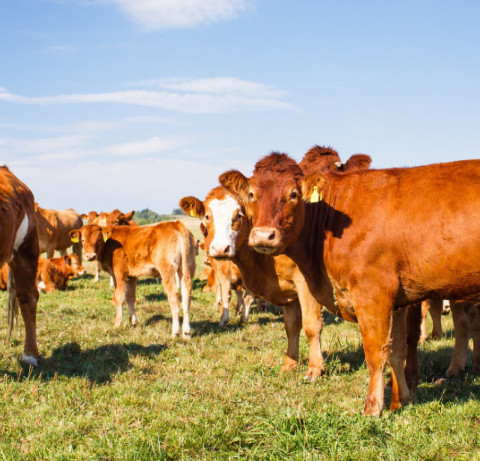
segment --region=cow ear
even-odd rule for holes
[[[34,202],[34,211],[37,212],[38,210],[38,203],[36,202]]]
[[[79,216],[83,219],[87,219],[88,217],[88,215],[87,215],[84,213]]]
[[[196,197],[189,196],[183,198],[179,201],[179,205],[182,210],[188,215],[198,218],[203,218],[205,214],[205,209],[203,203]]]
[[[128,221],[132,220],[133,216],[134,216],[135,212],[133,209],[132,211],[126,214],[124,214],[124,219],[128,220]]]
[[[70,237],[72,242],[74,243],[78,243],[80,240],[80,230],[76,229],[71,231],[70,230],[69,235]]]
[[[370,156],[365,154],[353,154],[343,166],[343,171],[346,172],[359,171],[369,169],[371,164],[372,160]]]
[[[208,233],[208,231],[205,225],[203,224],[205,223],[201,223],[200,225],[200,229],[202,233],[205,236],[203,237],[207,237]],[[205,249],[204,247],[203,249]]]
[[[219,180],[220,184],[226,189],[240,198],[246,201],[250,188],[248,179],[240,171],[236,170],[230,170],[220,175]]]
[[[72,260],[71,262],[71,257],[68,255],[64,255],[64,260],[67,266],[68,264],[70,267]]]
[[[313,203],[317,203],[323,199],[326,180],[324,176],[319,174],[315,174],[305,178],[302,183],[302,192],[303,200],[307,202]]]

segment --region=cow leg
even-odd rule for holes
[[[221,304],[221,295],[222,297],[221,291],[221,287],[219,283],[217,286],[215,297],[214,306],[213,306],[216,311]]]
[[[435,297],[431,300],[430,305],[429,311],[432,319],[433,324],[432,331],[432,338],[437,339],[441,339],[443,335],[442,328],[441,320],[441,316],[443,311],[443,299]]]
[[[59,250],[60,255],[62,256],[67,255],[67,250],[65,249],[61,249],[63,250]]]
[[[219,326],[224,326],[228,323],[229,319],[229,306],[231,298],[231,283],[227,281],[222,281],[220,287],[221,285],[222,308],[222,312]]]
[[[100,264],[97,260],[95,263],[95,276],[93,281],[96,282],[100,281],[99,280],[100,266]]]
[[[243,290],[241,289],[234,289],[236,297],[236,302],[235,311],[237,315],[240,315],[242,312],[244,307],[243,298]]]
[[[47,258],[53,258],[54,254],[55,248],[49,247],[48,246],[46,251],[47,255]]]
[[[480,307],[477,305],[472,305],[471,309],[472,311],[473,319],[471,325],[471,332],[473,339],[474,354],[473,373],[480,373]]]
[[[430,308],[430,300],[428,299],[424,300],[421,304],[421,318],[420,333],[420,337],[419,342],[422,343],[428,338],[428,335],[426,327],[427,315]]]
[[[173,266],[169,266],[161,271],[161,275],[163,283],[171,310],[172,316],[172,337],[175,338],[180,335],[179,308],[179,300],[178,291],[175,278],[176,270]]]
[[[129,308],[130,314],[130,322],[132,326],[137,326],[137,319],[135,313],[136,289],[137,279],[132,277],[127,279],[126,286],[126,300]]]
[[[180,279],[181,299],[183,315],[182,332],[182,337],[185,339],[189,339],[191,335],[191,328],[189,315],[191,300],[191,293],[193,281],[190,274],[185,274],[179,273]]]
[[[323,322],[322,307],[310,293],[305,283],[304,284],[298,289],[299,301],[301,307],[303,328],[309,342],[310,347],[309,362],[306,378],[313,382],[323,373],[324,367],[323,356],[321,346],[321,335],[323,328]]]
[[[470,335],[470,329],[468,311],[470,305],[469,303],[459,302],[451,300],[450,304],[454,326],[455,336],[455,344],[450,365],[446,372],[446,376],[449,377],[457,375],[465,368],[468,352],[468,343]]]
[[[111,275],[110,278],[110,288],[115,288],[115,277]]]
[[[73,244],[73,252],[78,255],[78,256],[81,262],[82,261],[83,251],[82,243],[80,242],[78,242]]]
[[[284,321],[285,331],[286,331],[288,343],[284,364],[280,370],[280,372],[290,371],[296,368],[298,364],[299,354],[299,340],[302,323],[302,315],[300,306],[298,300],[296,300],[283,307]]]
[[[39,355],[36,339],[36,312],[39,295],[35,284],[38,258],[38,249],[32,248],[36,245],[36,234],[31,243],[27,243],[24,247],[20,247],[10,264],[15,290],[15,295],[24,321],[26,334],[22,361],[33,366],[37,366],[37,359]]]
[[[421,305],[419,303],[407,306],[407,318],[406,322],[407,326],[407,354],[405,372],[405,376],[408,387],[413,392],[417,387],[419,380],[418,345],[420,336],[420,325],[422,321],[422,316],[423,314]]]
[[[243,300],[244,308],[242,313],[241,320],[242,323],[247,322],[249,315],[250,309],[255,299],[254,295],[246,289],[244,296],[243,294]]]
[[[126,292],[127,286],[126,280],[120,277],[116,277],[117,281],[117,285],[115,289],[113,297],[113,301],[117,308],[116,316],[115,321],[114,327],[117,328],[121,326],[123,318],[123,304],[125,300],[126,296]]]
[[[392,381],[392,397],[390,410],[396,410],[402,407],[402,403],[406,402],[410,400],[410,391],[405,378],[404,365],[406,354],[406,320],[407,308],[394,310],[392,322],[392,340],[391,353],[388,362],[391,369]]]

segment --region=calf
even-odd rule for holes
[[[53,258],[47,259],[39,257],[37,275],[37,286],[39,290],[47,293],[55,291],[57,289],[62,290],[66,289],[67,281],[77,276],[85,274],[85,272],[80,259],[75,253],[70,255],[65,255],[59,258]]]
[[[258,162],[250,180],[234,170],[221,175],[220,182],[244,201],[253,226],[248,243],[259,253],[274,255],[285,253],[297,263],[316,299],[338,315],[359,323],[362,335],[366,360],[370,374],[370,382],[364,414],[380,415],[384,401],[384,365],[390,363],[393,380],[391,409],[396,409],[411,398],[403,370],[405,325],[405,310],[400,307],[434,296],[450,299],[477,299],[480,293],[480,242],[477,237],[480,230],[480,160],[463,161],[419,167],[362,171],[344,174],[332,172],[306,174],[288,155],[275,153]]]
[[[91,211],[87,214],[81,214],[82,219],[86,219],[88,224],[96,224],[102,227],[107,227],[117,225],[126,225],[137,226],[137,224],[132,221],[135,212],[133,211],[125,214],[119,210],[117,209],[110,212],[104,212],[98,213],[95,211]],[[95,265],[95,271],[94,282],[99,282],[100,265],[98,260]],[[113,288],[114,284],[112,276],[110,279],[110,287]]]
[[[85,258],[90,261],[98,260],[104,270],[114,278],[115,288],[113,301],[117,308],[115,326],[118,327],[122,321],[122,307],[125,300],[130,310],[130,320],[133,326],[137,322],[135,314],[135,295],[137,279],[141,276],[161,277],[164,285],[172,312],[172,337],[180,335],[179,314],[179,301],[175,278],[178,272],[180,279],[183,314],[183,324],[182,333],[185,338],[190,336],[189,312],[192,283],[195,271],[195,239],[189,230],[179,221],[162,223],[152,226],[115,226],[104,229],[94,223],[70,232],[71,239],[80,239],[85,250]]]
[[[8,298],[9,338],[13,327],[18,305],[24,320],[26,334],[22,360],[29,365],[36,366],[39,354],[36,339],[36,310],[38,298],[38,293],[35,282],[39,250],[37,227],[33,194],[28,187],[24,184],[4,166],[0,168],[0,223],[0,266],[7,262],[10,269],[8,279]]]
[[[35,216],[37,224],[40,252],[47,252],[47,258],[52,258],[56,249],[63,255],[66,254],[67,248],[73,245],[68,234],[71,230],[80,228],[83,223],[81,216],[72,209],[62,210],[54,210],[41,208],[36,204]],[[80,243],[74,243],[74,252],[82,259],[82,249]]]

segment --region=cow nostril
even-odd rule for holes
[[[224,254],[229,254],[230,252],[230,245],[228,245],[224,250]]]
[[[275,231],[272,231],[268,238],[270,240],[274,240],[275,238]]]

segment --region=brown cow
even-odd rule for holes
[[[81,214],[82,219],[86,219],[88,224],[94,224],[98,225],[102,227],[107,227],[115,225],[127,225],[138,226],[132,219],[134,215],[134,210],[126,214],[117,209],[110,212],[102,212],[98,213],[95,211],[91,211],[87,214]],[[95,271],[94,282],[99,282],[99,274],[101,268],[98,260],[95,265]],[[111,276],[110,281],[110,287],[113,288],[114,284],[113,278]]]
[[[7,263],[5,263],[0,269],[0,290],[4,291],[7,290],[8,286],[8,281],[9,267]]]
[[[66,249],[73,245],[68,233],[72,230],[80,228],[83,224],[81,216],[72,209],[62,210],[57,210],[45,209],[36,205],[36,216],[40,252],[47,252],[47,258],[52,258],[56,249],[63,255],[66,254]],[[74,243],[74,252],[82,259],[82,249],[80,243]]]
[[[240,271],[236,265],[231,261],[225,260],[217,260],[209,258],[210,271],[207,276],[207,285],[212,287],[212,291],[216,291],[215,307],[221,304],[221,313],[220,326],[226,325],[229,320],[229,306],[231,298],[231,290],[235,292],[237,298],[236,309],[236,313],[241,315],[240,321],[245,323],[248,319],[250,308],[254,301],[254,297],[245,288],[242,279]]]
[[[24,184],[4,166],[0,168],[0,213],[1,217],[0,236],[0,266],[7,262],[10,267],[8,289],[8,315],[10,323],[9,336],[12,330],[18,305],[24,319],[26,335],[22,360],[29,365],[37,366],[38,351],[36,339],[36,310],[38,298],[38,293],[35,282],[39,250],[34,201],[33,195],[29,188]]]
[[[384,365],[388,361],[392,369],[393,384],[391,409],[397,408],[411,397],[403,372],[405,321],[405,310],[397,308],[437,295],[446,298],[476,298],[480,290],[480,246],[477,242],[476,223],[480,223],[480,197],[477,192],[480,182],[480,161],[463,161],[419,167],[361,171],[352,173],[326,172],[305,177],[301,168],[288,155],[275,153],[258,162],[250,179],[235,171],[224,173],[220,179],[222,184],[239,195],[245,201],[254,226],[249,236],[249,244],[259,252],[273,255],[285,253],[298,264],[314,296],[329,309],[348,320],[358,321],[363,339],[365,355],[370,374],[370,383],[364,413],[376,415],[381,413],[384,402]],[[302,197],[315,203],[304,203]]]
[[[294,369],[298,365],[299,351],[299,337],[302,326],[302,309],[303,311],[303,326],[310,343],[310,357],[307,377],[313,382],[324,370],[320,339],[323,322],[321,307],[310,294],[302,275],[291,259],[282,255],[274,258],[259,254],[248,247],[247,243],[248,233],[248,224],[242,205],[229,193],[221,187],[216,187],[208,194],[204,202],[194,197],[185,197],[180,202],[180,206],[186,213],[205,218],[206,226],[202,225],[202,231],[205,236],[205,249],[211,258],[230,257],[240,270],[245,286],[255,295],[276,305],[283,306],[285,327],[288,341],[288,346],[282,371]]]
[[[178,292],[175,280],[177,272],[180,276],[183,316],[182,334],[185,338],[190,336],[189,310],[192,284],[195,271],[195,239],[189,230],[179,221],[162,223],[152,226],[115,226],[104,229],[97,225],[91,224],[70,232],[72,238],[81,240],[85,253],[85,258],[90,261],[98,260],[104,270],[114,277],[115,285],[113,301],[117,308],[115,327],[121,326],[122,318],[122,307],[125,300],[129,306],[131,324],[136,326],[135,305],[135,295],[137,278],[143,276],[161,277],[164,285],[172,312],[172,336],[175,337],[180,334]]]
[[[57,289],[62,290],[66,289],[67,281],[77,276],[85,274],[85,272],[80,259],[74,252],[73,254],[67,255],[57,258],[53,258],[47,259],[39,257],[37,273],[37,288],[41,291],[47,293],[55,291]]]

